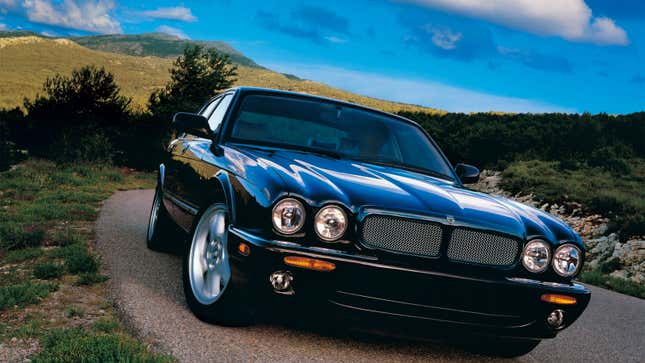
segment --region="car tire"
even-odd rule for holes
[[[540,340],[518,339],[490,338],[481,338],[476,343],[468,346],[469,349],[475,353],[483,354],[489,356],[508,358],[518,357],[527,354],[537,347],[541,341]]]
[[[243,326],[252,324],[254,320],[255,310],[249,302],[241,285],[233,276],[230,267],[229,250],[227,245],[228,229],[228,210],[224,204],[213,204],[199,216],[198,221],[194,227],[183,258],[183,287],[187,304],[195,316],[205,322],[228,326]]]
[[[179,239],[178,233],[173,221],[171,219],[163,203],[160,189],[157,186],[155,193],[150,213],[146,242],[148,249],[159,252],[169,252],[176,253],[179,243],[175,240]]]

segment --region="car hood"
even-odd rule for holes
[[[229,154],[234,155],[238,162],[243,161],[246,166],[243,170],[254,175],[247,175],[249,181],[265,178],[267,183],[279,184],[262,188],[267,192],[275,194],[275,199],[280,198],[279,191],[287,191],[289,195],[300,197],[314,207],[329,203],[340,203],[356,214],[372,209],[411,214],[417,214],[468,227],[493,230],[523,238],[539,236],[555,243],[562,241],[578,241],[579,237],[562,221],[540,210],[503,198],[467,189],[454,182],[415,172],[388,166],[383,166],[303,152],[287,150],[274,150],[268,151],[247,147],[236,146]]]

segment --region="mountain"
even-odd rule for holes
[[[42,85],[46,78],[58,74],[69,75],[73,69],[90,64],[104,67],[113,74],[124,95],[132,97],[134,107],[145,109],[150,94],[153,90],[163,87],[169,79],[169,70],[174,59],[169,47],[144,51],[149,45],[155,43],[149,39],[161,39],[166,36],[148,34],[140,35],[148,46],[141,46],[143,56],[126,54],[124,43],[114,42],[115,36],[84,37],[86,43],[91,41],[96,48],[104,46],[115,52],[95,50],[79,44],[79,38],[62,38],[56,39],[25,33],[16,34],[28,36],[16,36],[15,32],[0,32],[0,108],[21,106],[25,97],[31,98],[42,91]],[[313,94],[345,100],[392,112],[407,111],[444,112],[442,111],[408,104],[385,101],[356,94],[331,87],[325,84],[275,72],[259,66],[249,59],[253,66],[244,65],[238,62],[238,79],[235,85],[267,87]],[[221,45],[220,52],[227,51],[248,59],[224,42],[208,42]],[[147,55],[146,51],[167,55],[163,57]],[[121,51],[117,53],[116,44],[121,44]],[[107,39],[105,45],[101,44],[100,39]],[[161,44],[171,44],[160,40]]]
[[[145,56],[168,57],[175,58],[181,54],[186,46],[196,44],[215,49],[219,52],[228,55],[233,62],[244,66],[256,68],[262,68],[255,62],[242,54],[225,42],[219,41],[205,41],[181,39],[179,37],[162,33],[143,33],[145,34],[103,35],[78,37],[70,38],[72,40],[83,46],[96,50],[118,53],[135,56]]]

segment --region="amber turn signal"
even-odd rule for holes
[[[570,296],[555,294],[542,294],[541,296],[541,300],[545,302],[563,305],[572,305],[577,303],[577,302],[576,298]]]
[[[245,256],[246,256],[250,255],[251,251],[249,246],[248,245],[244,243],[240,243],[238,246],[238,249],[239,253]]]
[[[292,266],[313,270],[320,271],[333,271],[336,267],[334,263],[316,259],[298,256],[285,256],[284,259],[285,264]]]

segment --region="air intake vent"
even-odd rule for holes
[[[437,223],[428,222],[423,220],[410,219],[381,215],[371,215],[364,218],[362,229],[362,241],[367,247],[401,253],[421,256],[434,257],[438,257],[440,253],[441,244],[443,233],[441,225]]]
[[[447,252],[448,258],[453,261],[495,266],[509,266],[515,263],[520,247],[518,241],[509,237],[491,233],[473,230],[463,229],[455,229],[452,233]]]

